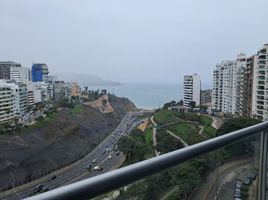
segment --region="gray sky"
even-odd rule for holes
[[[32,61],[37,62],[46,62],[49,66],[51,71],[77,72],[95,74],[107,79],[123,82],[177,82],[182,81],[183,74],[196,73],[200,74],[203,82],[212,83],[212,71],[216,63],[224,59],[234,59],[238,53],[242,51],[251,54],[257,51],[263,44],[268,42],[268,16],[267,12],[268,4],[267,0],[155,0],[45,0],[0,0],[0,60],[10,60],[20,62],[26,66],[31,66]]]

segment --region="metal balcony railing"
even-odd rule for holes
[[[143,161],[112,171],[90,178],[65,186],[25,199],[28,200],[73,200],[75,199],[84,200],[92,198],[133,182],[171,167],[177,165],[201,155],[221,148],[245,138],[261,133],[260,148],[260,161],[258,193],[258,199],[261,200],[266,199],[266,172],[268,136],[265,131],[268,130],[268,121],[236,131],[205,141],[168,153]]]

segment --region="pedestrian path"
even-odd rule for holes
[[[167,130],[166,132],[177,139],[181,141],[181,142],[184,146],[185,147],[189,146],[189,144],[188,144],[178,136],[171,132],[172,131]]]
[[[151,115],[150,120],[153,125],[153,144],[155,148],[155,155],[158,156],[160,155],[160,151],[159,153],[156,148],[157,142],[156,136],[157,132],[156,128],[157,126],[156,122],[154,121],[154,117],[152,116]]]

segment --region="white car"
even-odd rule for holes
[[[110,154],[108,158],[109,160],[113,158],[112,157]]]
[[[103,168],[99,166],[95,166],[93,169],[95,170],[93,171],[102,171],[103,169]]]

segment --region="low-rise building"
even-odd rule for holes
[[[208,89],[206,90],[201,90],[201,105],[207,105],[211,104],[212,98],[212,89]]]
[[[61,81],[55,81],[53,87],[54,85],[53,90],[53,98],[55,102],[60,102],[64,100],[70,101],[71,97],[71,84],[67,82]]]
[[[72,82],[71,85],[71,95],[72,97],[76,97],[80,98],[82,94],[82,91],[80,87],[76,82]]]

